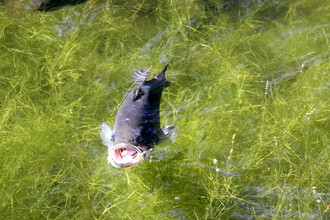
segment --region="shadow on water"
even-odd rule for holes
[[[66,6],[73,6],[84,3],[85,2],[89,0],[19,0],[21,1],[13,0],[0,0],[0,5],[1,3],[4,5],[8,5],[11,7],[15,8],[15,10],[27,10],[46,11],[44,12],[58,10]]]
[[[37,10],[42,11],[50,11],[57,10],[65,6],[72,6],[80,4],[85,2],[89,0],[32,0],[32,3],[37,6]]]

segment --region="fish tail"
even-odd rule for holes
[[[144,85],[148,85],[152,87],[153,88],[165,88],[170,86],[171,84],[171,82],[167,81],[165,75],[169,62],[167,62],[167,63],[161,72],[155,75],[151,80],[147,80],[147,79],[151,72],[147,69],[140,70],[138,71],[134,71],[132,75],[132,79],[135,85],[139,86]]]
[[[169,62],[167,62],[167,63],[162,71],[154,76],[150,81],[147,81],[147,84],[151,85],[151,87],[156,88],[165,88],[170,86],[171,84],[171,82],[167,81],[166,78],[165,73],[167,69]]]
[[[165,77],[165,73],[167,70],[167,66],[168,68],[169,61],[168,61],[162,71],[153,78],[158,78],[159,79],[163,77]]]

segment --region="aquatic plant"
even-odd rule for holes
[[[17,11],[0,5],[0,174],[0,212],[3,219],[38,219],[42,218],[61,219],[217,219],[221,218],[242,219],[268,218],[317,219],[328,217],[329,193],[328,111],[329,77],[329,3],[320,0],[312,1],[186,1],[87,1],[83,4],[51,12],[31,12]],[[107,150],[102,144],[99,134],[99,126],[104,121],[113,125],[119,105],[131,86],[130,77],[134,70],[152,67],[154,72],[161,70],[167,60],[171,60],[167,76],[173,84],[163,95],[161,110],[162,123],[176,124],[179,128],[175,142],[158,145],[149,161],[129,170],[119,170],[106,163]]]

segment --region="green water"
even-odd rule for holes
[[[329,125],[329,2],[324,0],[268,1],[90,1],[83,4],[50,12],[19,12],[10,7],[0,6],[0,211],[1,219],[258,219],[329,219],[329,212]],[[167,60],[171,60],[166,78],[173,83],[163,94],[161,109],[162,124],[176,124],[178,128],[175,142],[156,146],[151,159],[130,170],[117,169],[106,163],[107,149],[102,144],[99,134],[99,125],[106,122],[113,126],[119,105],[131,87],[130,76],[134,70],[152,67],[153,72],[160,72]]]

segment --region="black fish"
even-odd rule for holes
[[[113,130],[105,122],[101,126],[102,129],[100,133],[104,145],[108,146],[108,161],[114,166],[118,168],[129,168],[141,162],[151,155],[150,154],[155,145],[169,136],[170,132],[174,127],[166,125],[160,128],[160,118],[159,113],[161,96],[164,88],[168,87],[172,84],[166,80],[165,74],[168,64],[165,67],[160,73],[156,75],[150,80],[147,79],[151,72],[147,70],[134,71],[132,78],[136,86],[127,96],[121,105],[117,113],[116,119]]]

